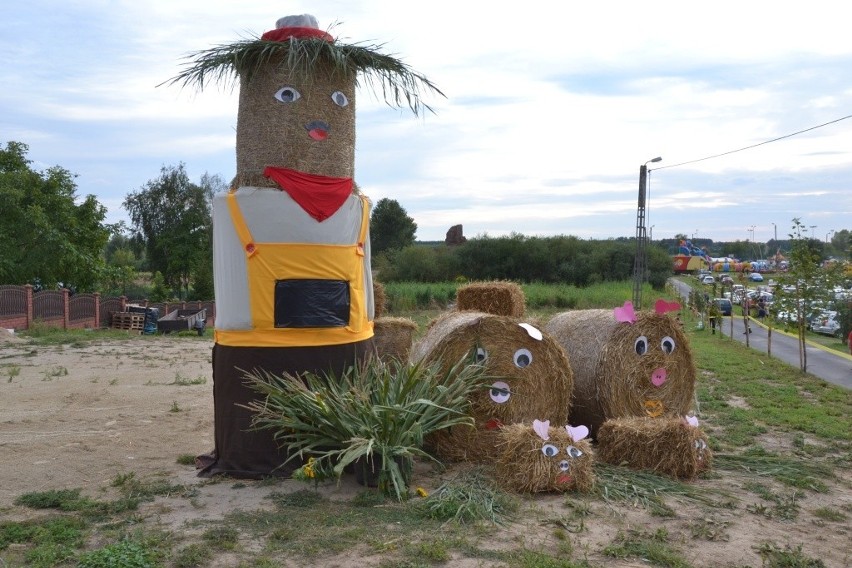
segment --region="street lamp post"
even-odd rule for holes
[[[652,244],[653,244],[653,229],[655,225],[650,226],[649,242]]]
[[[774,229],[774,237],[775,245],[777,248],[777,227],[776,223],[773,222],[772,224]]]
[[[817,226],[816,225],[812,225],[811,227],[810,225],[811,233],[811,238],[813,241],[814,237],[814,230]]]
[[[826,238],[825,241],[827,245],[829,242],[829,236],[835,232],[836,231],[832,229],[826,234]]]
[[[647,164],[661,161],[662,157],[656,157],[640,165],[639,178],[638,207],[637,212],[636,237],[637,248],[634,260],[634,272],[633,305],[636,310],[641,310],[641,296],[642,288],[645,278],[647,260],[646,258],[647,254],[646,243],[647,239],[645,227],[646,213],[646,191],[648,171]]]

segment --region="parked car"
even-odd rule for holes
[[[752,272],[748,277],[750,281],[757,282],[763,282],[764,278],[761,274],[756,272]]]
[[[702,283],[705,284],[714,284],[715,280],[713,276],[711,275],[707,275],[702,278]]]
[[[810,329],[816,333],[840,337],[841,333],[841,327],[839,321],[837,320],[838,312],[831,310],[824,310],[814,318],[810,320],[809,325]]]
[[[722,284],[726,285],[730,285],[734,283],[734,282],[733,278],[729,275],[725,275],[721,276],[720,281]]]
[[[733,305],[730,299],[724,298],[715,298],[714,301],[718,307],[720,311],[721,315],[726,316],[732,315],[732,307]]]

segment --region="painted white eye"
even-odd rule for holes
[[[291,103],[301,98],[299,91],[292,87],[286,86],[280,89],[275,93],[274,97],[279,101],[283,103]]]
[[[676,344],[674,339],[669,336],[665,336],[661,341],[661,347],[663,351],[667,354],[671,354],[675,350]]]
[[[477,347],[475,355],[475,361],[477,364],[481,364],[485,362],[488,358],[488,354],[486,350],[481,347]]]
[[[563,472],[567,472],[570,468],[570,464],[568,460],[563,460],[559,462],[559,469]]]
[[[335,91],[331,96],[332,101],[339,107],[346,107],[349,103],[348,97],[344,93],[340,91]]]
[[[708,447],[705,441],[701,439],[699,439],[695,441],[695,446],[697,450],[704,450]]]
[[[489,390],[489,394],[491,398],[495,403],[502,404],[508,401],[511,397],[511,393],[508,384],[502,381],[496,381],[491,386]]]
[[[566,453],[572,458],[578,458],[582,456],[583,452],[577,448],[573,446],[568,446],[566,449]]]
[[[533,357],[531,352],[527,349],[522,348],[517,350],[514,355],[514,364],[519,368],[524,368],[528,366],[532,363]]]
[[[648,341],[646,336],[641,336],[635,340],[635,351],[639,356],[643,355],[647,352],[648,348]]]
[[[559,451],[555,445],[551,444],[544,444],[542,447],[542,453],[547,457],[553,457],[557,455]]]

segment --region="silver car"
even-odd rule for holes
[[[809,322],[810,327],[813,332],[838,337],[841,335],[841,327],[839,321],[837,320],[838,312],[831,310],[825,310],[820,313]]]

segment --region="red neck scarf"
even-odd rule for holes
[[[343,204],[352,192],[353,182],[351,178],[340,178],[317,175],[285,168],[273,167],[265,167],[264,176],[273,180],[297,202],[306,212],[320,222],[334,214]]]

